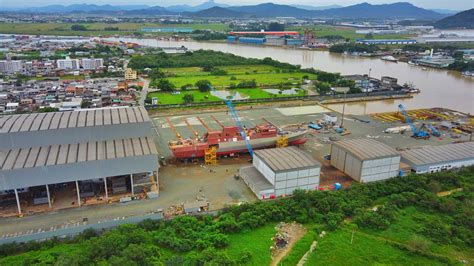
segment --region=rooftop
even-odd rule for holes
[[[283,171],[302,168],[315,167],[319,167],[322,165],[317,161],[308,153],[294,146],[289,147],[257,150],[253,153],[257,156],[267,164],[274,172]]]
[[[91,109],[81,110],[69,112],[58,112],[8,115],[0,116],[0,133],[7,133],[48,130],[66,128],[89,127],[115,124],[136,123],[151,121],[146,111],[143,107],[132,107],[130,108],[113,108]]]
[[[254,166],[248,166],[246,167],[242,167],[240,170],[240,174],[248,184],[252,186],[256,191],[261,191],[270,190],[274,189],[274,187]]]
[[[428,146],[416,149],[412,149],[405,151],[401,153],[403,159],[407,161],[411,164],[418,165],[423,165],[444,162],[452,161],[470,158],[474,158],[474,142],[465,142],[463,143],[449,144],[437,146]]]
[[[342,140],[335,142],[331,145],[334,145],[345,150],[353,155],[360,160],[374,159],[379,158],[391,157],[400,155],[395,149],[385,144],[375,140],[371,139],[358,138],[352,139]]]

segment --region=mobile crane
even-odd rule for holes
[[[428,139],[430,136],[426,131],[422,130],[422,127],[419,129],[416,128],[411,119],[407,113],[403,105],[401,104],[398,105],[398,106],[401,112],[405,117],[405,122],[409,125],[412,130],[413,134],[412,137],[419,139]]]

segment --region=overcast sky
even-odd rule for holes
[[[0,0],[0,11],[2,7],[34,7],[55,4],[63,4],[61,5],[88,3],[91,4],[106,4],[119,5],[142,4],[153,6],[166,6],[180,4],[196,5],[205,1],[203,0],[137,0],[133,1],[127,0]],[[316,6],[332,5],[335,4],[345,6],[363,2],[368,2],[373,4],[377,4],[397,2],[398,1],[376,0],[276,0],[272,1],[266,0],[216,0],[216,2],[232,5],[238,5],[255,4],[267,2],[271,2],[281,4],[300,4]],[[431,9],[436,8],[458,10],[462,10],[469,9],[474,7],[474,0],[399,0],[402,1],[409,2],[417,6]]]

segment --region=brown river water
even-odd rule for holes
[[[411,83],[422,91],[410,99],[390,100],[350,103],[346,103],[346,112],[352,114],[367,114],[381,112],[396,111],[399,103],[403,103],[407,109],[442,107],[468,113],[474,113],[474,78],[463,77],[459,72],[428,68],[424,71],[422,67],[400,62],[396,63],[384,61],[378,58],[369,58],[329,53],[328,51],[310,50],[276,47],[241,45],[222,43],[187,41],[166,41],[151,39],[122,38],[119,40],[155,47],[175,47],[183,45],[191,50],[206,49],[232,53],[241,56],[255,58],[271,57],[276,60],[293,64],[298,64],[305,68],[311,67],[324,71],[340,73],[344,75],[349,74],[368,74],[372,77],[380,79],[382,75],[398,78],[399,84]],[[342,104],[331,104],[330,107],[336,110],[342,110]]]

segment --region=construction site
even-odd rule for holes
[[[470,142],[474,119],[469,115],[446,109],[405,110],[402,105],[399,112],[364,115],[344,115],[322,105],[243,106],[235,108],[229,102],[227,108],[192,113],[143,115],[142,110],[136,109],[124,111],[129,116],[139,114],[133,121],[124,120],[116,127],[129,127],[124,132],[106,125],[103,130],[110,130],[105,138],[97,131],[95,145],[100,149],[84,158],[82,145],[68,144],[66,151],[61,147],[72,141],[65,135],[55,139],[47,137],[48,156],[31,148],[41,135],[24,143],[25,147],[6,147],[19,142],[11,140],[2,143],[2,149],[8,149],[2,164],[2,178],[8,180],[29,169],[34,170],[36,164],[51,167],[65,167],[53,181],[46,173],[37,184],[26,179],[16,178],[16,183],[2,182],[8,186],[2,194],[1,213],[5,218],[0,221],[3,237],[8,237],[19,231],[53,229],[84,222],[95,223],[161,211],[165,217],[213,211],[235,204],[288,196],[295,189],[322,190],[336,190],[349,187],[354,182],[369,182],[420,171],[425,165],[412,165],[410,158],[403,160],[403,153],[409,151],[422,151],[429,157],[435,153],[436,161],[431,161],[427,171],[439,171],[474,163],[474,148]],[[93,164],[94,160],[116,162],[99,176],[83,170],[84,176],[70,175],[79,171],[70,170],[84,163]],[[19,225],[15,221],[17,214],[28,215]],[[440,150],[430,152],[425,146],[439,146]],[[12,138],[19,138],[12,128],[7,133]],[[98,112],[91,116],[105,123]],[[252,175],[247,178],[242,176],[243,168]],[[52,133],[58,135],[59,126]],[[91,171],[96,172],[96,166],[91,166]],[[118,144],[123,143],[124,153]],[[69,117],[70,124],[76,119]],[[85,145],[90,150],[92,143]],[[137,127],[139,121],[145,122]],[[126,145],[131,137],[130,146]]]
[[[213,176],[213,169],[218,169],[223,165],[251,166],[251,153],[255,150],[276,147],[295,146],[309,154],[322,165],[318,190],[335,189],[337,184],[343,187],[349,186],[355,180],[341,170],[331,164],[331,144],[347,139],[368,139],[392,148],[397,154],[403,151],[429,146],[447,145],[460,142],[470,141],[474,121],[471,116],[458,112],[439,108],[407,111],[402,105],[399,112],[368,115],[343,115],[332,110],[328,107],[319,105],[304,105],[289,107],[263,107],[259,108],[241,107],[237,111],[235,116],[230,108],[219,112],[204,112],[200,114],[186,114],[174,116],[154,116],[152,120],[158,133],[157,147],[162,160],[179,170],[181,166],[210,169],[204,175]],[[262,138],[247,137],[253,149],[249,150],[242,138],[234,137],[239,135],[237,119],[247,136],[252,136],[255,129],[263,128],[267,130],[277,129],[275,133]],[[215,132],[225,132],[234,129],[233,149],[222,149],[230,143],[223,138],[217,144],[206,143]],[[180,157],[175,155],[173,149],[182,144],[190,145],[192,152]],[[410,165],[402,164],[396,171],[403,170],[405,175],[411,171]],[[204,186],[196,176],[196,186]],[[196,151],[205,146],[200,154]],[[291,136],[298,136],[298,142]],[[229,177],[237,173],[229,172]]]

